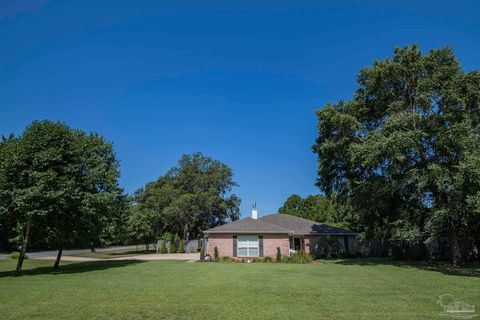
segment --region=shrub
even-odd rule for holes
[[[289,257],[287,256],[282,256],[281,258],[281,262],[284,263],[288,263],[289,261]]]
[[[205,248],[201,247],[200,250],[200,261],[205,261]]]
[[[215,246],[214,249],[214,260],[217,261],[218,261],[219,257],[218,247]]]
[[[309,254],[302,250],[296,252],[291,256],[288,258],[287,263],[293,263],[304,264],[312,262],[312,258]]]
[[[18,260],[20,255],[20,252],[12,252],[10,256],[13,259]],[[25,255],[24,259],[28,259],[28,257],[29,256]]]
[[[273,262],[273,258],[269,256],[265,256],[267,257],[255,257],[249,260],[253,263],[271,263]]]
[[[266,263],[272,263],[274,262],[272,257],[268,256],[266,256],[265,258],[264,256],[263,262]]]
[[[220,259],[224,262],[234,262],[235,260],[228,256],[224,256]]]
[[[168,253],[166,245],[166,241],[162,241],[162,245],[160,251],[161,254],[165,254]]]
[[[282,259],[280,248],[281,247],[277,247],[276,260],[277,263],[280,263]]]
[[[335,237],[330,236],[326,236],[321,238],[321,240],[317,249],[317,256],[325,258],[331,258],[331,257],[335,258],[339,257],[341,253],[341,249],[339,244]]]
[[[174,241],[172,241],[170,245],[170,253],[176,253],[177,251]]]
[[[179,253],[185,253],[185,241],[183,240],[182,239],[179,243],[179,247],[177,251]]]

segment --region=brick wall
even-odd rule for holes
[[[263,242],[264,252],[264,256],[268,256],[275,257],[276,255],[277,247],[280,247],[281,255],[288,255],[289,247],[289,242],[287,234],[263,234],[264,239]],[[233,234],[210,234],[208,238],[208,247],[207,251],[213,258],[214,254],[214,247],[218,247],[219,255],[222,256],[233,256]],[[259,234],[249,234],[252,235],[261,235]]]
[[[222,256],[233,256],[233,241],[232,234],[210,234],[208,237],[208,245],[207,252],[212,256],[210,257],[214,257],[214,247],[218,247],[219,255]]]
[[[276,257],[277,247],[280,247],[281,254],[284,255],[288,256],[289,252],[289,240],[288,235],[284,234],[265,234],[264,237],[264,256],[267,256]]]

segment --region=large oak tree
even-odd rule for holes
[[[135,194],[135,203],[132,213],[139,219],[139,215],[145,215],[149,219],[140,219],[149,225],[140,225],[134,220],[130,219],[131,223],[129,229],[133,238],[137,232],[142,237],[147,236],[157,238],[163,233],[175,234],[184,239],[193,239],[201,236],[204,230],[239,218],[239,210],[240,200],[236,195],[231,193],[233,187],[237,186],[233,179],[232,170],[225,164],[199,153],[195,153],[191,155],[183,155],[177,166],[172,168],[164,175],[160,177],[155,181],[149,183]],[[145,229],[149,228],[153,231],[153,235]]]
[[[361,218],[360,228],[369,237],[417,239],[426,239],[447,231],[449,237],[452,261],[456,264],[460,261],[459,237],[474,233],[474,227],[479,225],[480,199],[480,75],[477,71],[465,72],[449,47],[422,54],[415,45],[394,50],[393,57],[378,61],[360,71],[357,82],[359,86],[351,100],[326,105],[318,111],[318,137],[313,149],[318,156],[318,186],[327,194],[334,193],[352,205]]]

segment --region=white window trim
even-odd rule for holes
[[[238,236],[237,239],[237,256],[240,257],[259,257],[260,252],[258,251],[260,250],[259,245],[259,237],[257,236]],[[241,238],[256,238],[256,241],[242,241]],[[247,255],[242,255],[241,256],[240,251],[241,247],[243,249],[247,249]],[[251,249],[256,249],[257,254],[255,255],[251,255],[250,252]]]

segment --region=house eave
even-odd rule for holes
[[[356,236],[356,233],[309,233],[307,234],[295,234],[295,235],[312,236],[326,236],[330,235],[335,236]]]
[[[202,233],[209,234],[287,234],[291,235],[292,233],[293,232],[285,231],[205,231]]]

